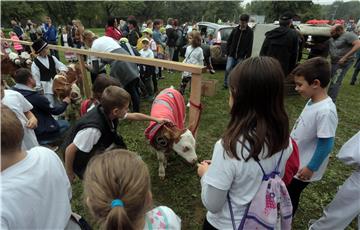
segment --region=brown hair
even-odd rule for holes
[[[324,88],[328,85],[330,81],[331,71],[330,63],[325,59],[321,57],[316,57],[305,61],[305,62],[299,65],[292,71],[291,75],[296,76],[303,76],[309,85],[313,83],[316,79],[320,81],[320,85],[323,89]]]
[[[12,152],[21,149],[22,139],[23,141],[24,131],[22,125],[20,121],[17,117],[16,115],[10,108],[3,104],[1,104],[1,154],[4,155],[8,153],[8,152]]]
[[[112,77],[97,77],[95,81],[94,82],[92,90],[93,92],[93,97],[98,100],[100,100],[101,97],[104,90],[109,86],[116,86],[121,87],[121,83],[116,79]]]
[[[104,109],[104,110],[106,114],[110,114],[111,111],[116,108],[123,108],[130,103],[131,99],[131,98],[128,92],[122,88],[117,86],[108,86],[104,91],[101,96],[100,103]]]
[[[191,33],[192,39],[191,43],[192,47],[196,48],[197,47],[201,46],[201,36],[200,32],[196,31],[192,31]]]
[[[32,74],[30,70],[26,68],[19,68],[19,69],[15,71],[14,78],[16,83],[18,83],[26,85],[30,77],[31,78],[32,78]]]
[[[281,150],[287,147],[289,143],[289,123],[287,114],[284,105],[284,74],[279,63],[276,59],[269,57],[256,57],[247,59],[235,67],[230,74],[230,89],[233,100],[233,104],[230,112],[231,118],[222,139],[224,148],[229,157],[234,157],[238,160],[241,160],[236,148],[239,141],[249,144],[250,152],[248,157],[243,156],[243,147],[241,150],[241,156],[246,161],[252,158],[259,160],[259,155],[262,150],[266,148],[268,152],[266,157],[270,157]]]
[[[146,165],[136,153],[127,150],[117,149],[95,156],[88,165],[85,173],[84,182],[84,192],[85,202],[92,215],[100,225],[102,229],[110,230],[115,229],[123,229],[130,230],[135,229],[151,206],[150,191],[150,178],[148,169]],[[119,199],[123,202],[124,206],[111,207],[111,204],[114,199]]]

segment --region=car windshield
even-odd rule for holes
[[[231,33],[233,28],[224,28],[220,30],[221,36],[221,40],[223,41],[227,41]]]

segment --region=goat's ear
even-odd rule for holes
[[[196,122],[192,122],[191,125],[190,123],[188,129],[190,130],[193,135],[194,135],[196,126]]]
[[[174,134],[172,130],[168,127],[166,125],[162,126],[164,127],[164,135],[168,140],[173,139]]]

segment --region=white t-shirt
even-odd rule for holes
[[[354,165],[356,166],[356,170],[353,174],[354,177],[358,179],[355,180],[360,183],[360,131],[356,134],[345,143],[341,148],[337,156],[341,161],[348,165]]]
[[[190,64],[198,65],[202,66],[204,65],[203,60],[204,60],[203,51],[201,47],[199,47],[193,48],[190,44],[186,49],[185,56],[185,60],[184,58],[183,63]],[[186,71],[184,71],[183,74],[183,76],[191,76],[191,73]]]
[[[299,170],[308,165],[312,158],[317,146],[318,138],[326,138],[335,137],[335,134],[338,123],[338,118],[337,114],[336,107],[331,98],[329,97],[321,101],[313,104],[309,100],[296,122],[291,133],[291,137],[295,140],[298,146],[299,151],[299,155],[300,161]],[[326,169],[328,162],[329,157],[327,157],[321,165],[317,171],[315,171],[312,177],[309,182],[315,181],[319,181],[322,177]],[[299,180],[301,180],[296,176],[294,177]]]
[[[53,81],[52,77],[49,81],[41,81],[40,72],[40,70],[38,66],[37,66],[34,61],[31,66],[31,71],[34,78],[36,82],[36,89],[42,89],[44,90],[44,94],[53,94],[52,85],[53,85]],[[68,68],[54,56],[51,56],[53,59],[55,63],[55,67],[57,71],[61,71],[66,72],[68,71]],[[47,68],[49,68],[49,61],[48,57],[37,56],[36,58]]]
[[[165,206],[159,206],[146,213],[145,220],[146,220],[144,228],[144,230],[156,229],[157,230],[174,230],[181,229],[181,220],[174,212],[174,211],[169,208]]]
[[[238,160],[235,158],[231,158],[226,154],[221,141],[220,139],[215,145],[212,158],[212,162],[208,170],[200,181],[221,190],[229,191],[231,199],[236,226],[239,226],[240,223],[248,203],[251,202],[261,185],[263,174],[259,165],[252,158],[245,162],[245,160]],[[207,212],[206,218],[211,225],[218,229],[233,229],[228,203],[226,201],[223,207],[219,212],[215,213]],[[264,159],[264,154],[268,151],[265,149],[259,157],[261,165],[267,174],[272,172],[275,168],[281,155],[280,152],[269,158]],[[282,178],[285,172],[285,164],[292,152],[292,147],[290,139],[289,141],[289,147],[284,150],[281,162],[280,161],[279,169]],[[240,156],[242,145],[238,141],[237,148],[237,152]],[[248,152],[244,147],[244,157],[248,157]]]
[[[141,49],[139,52],[141,56],[141,57],[148,58],[154,58],[154,56],[153,52],[149,47],[147,50]]]
[[[33,107],[29,101],[20,93],[16,91],[12,90],[5,90],[4,97],[1,101],[4,105],[8,106],[16,115],[19,120],[20,120],[24,130],[24,137],[22,143],[22,149],[24,150],[28,150],[34,147],[39,145],[35,134],[34,130],[26,127],[28,120],[24,113],[30,111]]]
[[[0,189],[1,193],[1,229],[64,229],[68,222],[71,214],[71,208],[70,204],[71,194],[71,187],[63,165],[56,153],[49,149],[44,147],[35,147],[28,151],[24,159],[1,172],[1,185]]]
[[[73,142],[77,148],[81,151],[88,153],[92,150],[94,145],[98,142],[101,136],[101,132],[99,129],[95,128],[86,128],[81,130],[76,134],[76,135],[73,141]]]

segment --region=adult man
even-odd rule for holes
[[[44,23],[43,28],[43,37],[48,44],[58,45],[57,42],[57,31],[56,27],[52,24],[52,21],[50,17],[48,15],[45,19],[46,22]],[[52,55],[59,59],[59,55],[57,50],[50,50],[51,54]]]
[[[330,86],[328,92],[329,95],[332,99],[335,102],[344,77],[350,68],[354,61],[354,54],[360,47],[360,41],[356,35],[352,32],[345,32],[343,25],[335,25],[331,30],[331,37],[329,41],[330,52],[331,62],[331,79]]]
[[[70,98],[66,97],[61,103],[53,107],[51,107],[49,102],[47,98],[33,89],[36,85],[36,81],[29,70],[25,68],[21,68],[16,71],[14,76],[16,84],[12,89],[20,93],[31,103],[33,107],[32,112],[38,120],[38,127],[34,130],[38,141],[42,145],[48,145],[54,143],[57,139],[61,137],[69,127],[69,123],[65,120],[55,120],[52,115],[58,115],[62,114],[70,103]]]
[[[130,94],[133,108],[133,112],[139,112],[140,100],[140,96],[138,91],[139,79],[139,71],[136,64],[134,63],[127,62],[115,60],[109,59],[111,60],[103,60],[104,63],[108,63],[111,66],[110,71],[110,76],[111,76],[119,80],[122,85],[126,91]],[[90,50],[94,51],[103,52],[108,52],[126,55],[130,54],[122,48],[115,40],[111,38],[106,36],[102,36],[94,40]]]
[[[269,56],[273,57],[279,61],[286,76],[290,73],[295,66],[297,60],[298,52],[298,48],[299,42],[297,32],[290,28],[292,21],[292,15],[288,14],[285,14],[280,17],[279,21],[280,27],[274,29],[270,31],[265,34],[266,37],[264,41],[260,52],[260,56]]]
[[[240,16],[240,21],[239,26],[233,29],[231,33],[227,42],[226,52],[227,56],[227,60],[225,73],[224,80],[224,88],[228,89],[228,75],[233,67],[238,63],[245,59],[250,57],[252,52],[253,38],[253,32],[248,25],[249,15],[244,14]]]
[[[53,79],[58,72],[65,74],[69,69],[54,56],[50,55],[49,54],[48,44],[42,39],[40,38],[33,43],[32,47],[38,56],[34,60],[31,66],[31,71],[33,76],[36,81],[36,90],[42,91],[49,101],[51,106],[55,106],[55,101],[53,92],[52,87],[53,83]]]

